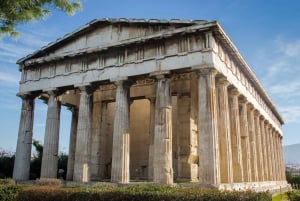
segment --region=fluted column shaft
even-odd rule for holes
[[[251,156],[250,152],[249,133],[248,128],[247,109],[247,101],[243,98],[241,98],[240,101],[240,120],[241,138],[242,154],[243,162],[244,182],[250,182],[252,181],[251,176]]]
[[[25,96],[21,96],[22,100],[22,106],[20,120],[17,145],[15,159],[14,163],[13,178],[14,179],[18,181],[21,180],[28,180],[29,178],[30,167],[31,153],[33,129],[34,111],[34,101],[33,97],[26,95]]]
[[[275,166],[276,161],[274,151],[275,153],[275,149],[273,139],[273,129],[271,125],[270,124],[269,132],[269,136],[270,140],[271,152],[270,151],[271,156],[272,166],[271,165],[273,175],[272,180],[275,181],[276,181],[276,174],[277,174]]]
[[[123,80],[115,82],[117,86],[116,95],[116,106],[114,122],[113,139],[112,165],[111,176],[111,181],[117,183],[128,183],[130,178],[129,172],[130,152],[130,135],[129,131],[130,127],[129,123],[130,121],[130,88],[127,82]]]
[[[155,119],[154,142],[154,183],[164,184],[168,185],[173,183],[172,153],[172,113],[171,98],[170,79],[165,77],[162,75],[158,75],[157,78],[156,103],[155,106]]]
[[[279,133],[278,135],[278,145],[279,153],[280,169],[280,181],[282,181],[286,180],[285,175],[285,166],[284,164],[282,152],[281,153],[282,148],[281,141],[281,137]]]
[[[257,111],[256,110],[254,118],[255,122],[255,126],[256,140],[257,160],[258,176],[259,181],[264,181],[264,170],[263,157],[262,140],[261,129],[260,125],[260,121],[259,112]]]
[[[218,136],[217,107],[216,98],[215,79],[216,71],[212,69],[200,69],[198,73],[198,131],[199,139],[198,137],[199,157],[199,180],[200,184],[207,185],[211,185],[218,186],[220,183],[220,168],[219,157]]]
[[[276,150],[277,152],[276,148],[274,134],[274,129],[272,126],[271,131],[271,135],[272,151],[272,155],[273,167],[274,177],[274,181],[277,181],[278,172],[277,171],[277,167],[278,159],[277,161]]]
[[[101,164],[100,163],[100,159],[102,156],[100,155],[102,147],[100,146],[102,133],[101,132],[101,124],[102,104],[102,100],[98,98],[93,101],[92,121],[91,132],[91,150],[90,169],[90,179],[94,181],[100,180],[100,168]]]
[[[266,141],[268,152],[267,150],[268,164],[269,180],[269,181],[273,181],[274,179],[273,174],[273,170],[272,165],[273,167],[272,152],[271,140],[270,133],[270,129],[268,124],[266,124],[266,130],[265,128],[266,136]]]
[[[76,147],[77,126],[78,124],[78,109],[74,107],[70,109],[72,113],[71,126],[70,132],[69,149],[68,159],[67,170],[67,174],[66,179],[69,180],[73,180],[74,170],[75,153]]]
[[[219,152],[220,162],[220,167],[221,183],[233,183],[233,175],[232,160],[231,139],[230,120],[229,113],[228,92],[228,88],[229,82],[224,79],[226,78],[219,78],[217,82],[217,93],[218,95],[217,100],[218,106],[217,111],[218,109],[218,130],[219,148],[220,154]]]
[[[106,167],[107,163],[106,161],[107,147],[108,140],[107,133],[107,112],[108,112],[107,105],[109,103],[105,102],[102,102],[101,116],[100,135],[100,140],[99,147],[100,145],[99,152],[99,157],[100,155],[99,162],[99,175],[100,179],[105,179],[108,174]]]
[[[268,151],[267,140],[266,136],[265,125],[264,121],[265,121],[262,117],[260,120],[261,134],[262,138],[263,160],[263,164],[264,168],[263,169],[265,177],[264,175],[264,181],[268,181],[269,179],[269,170]]]
[[[242,154],[241,141],[240,124],[239,109],[238,100],[238,96],[239,94],[237,90],[233,88],[234,89],[230,89],[229,94],[229,98],[230,118],[231,140],[232,146],[232,152],[233,172],[233,181],[236,182],[242,182],[244,181],[243,174],[243,167]]]
[[[153,175],[154,171],[153,167],[154,143],[154,139],[155,121],[155,98],[153,97],[149,98],[148,97],[150,104],[150,115],[149,132],[149,150],[148,167],[148,180],[153,180]]]
[[[88,86],[79,87],[80,91],[80,99],[78,115],[77,137],[76,142],[75,161],[74,170],[73,181],[82,182],[88,182],[90,179],[90,161],[91,133],[92,111],[92,97],[93,93]]]
[[[49,91],[48,94],[49,94],[48,105],[47,115],[46,126],[44,144],[42,161],[41,170],[41,178],[57,178],[58,155],[59,141],[60,114],[61,106],[61,105],[59,101],[57,99],[56,95],[54,91]]]
[[[252,182],[258,181],[258,177],[257,162],[256,143],[255,123],[254,120],[254,109],[252,105],[250,104],[248,104],[248,123],[249,139],[250,143],[251,165],[251,174]]]
[[[275,155],[275,159],[276,163],[275,161],[276,165],[275,163],[276,177],[276,181],[280,181],[281,174],[280,167],[280,160],[278,150],[279,152],[278,141],[277,142],[278,137],[276,132],[274,129],[273,134],[274,149]]]

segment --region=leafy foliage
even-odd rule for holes
[[[59,155],[58,162],[58,170],[64,170],[63,173],[59,174],[61,173],[58,174],[58,178],[66,179],[66,174],[68,159],[68,155],[64,153],[60,153]]]
[[[18,196],[19,191],[19,187],[15,185],[0,185],[0,200],[3,201],[16,201]]]
[[[0,35],[18,36],[18,32],[15,30],[15,26],[20,23],[26,23],[32,21],[38,20],[43,18],[51,13],[50,8],[53,7],[61,10],[69,14],[73,14],[81,7],[81,3],[78,1],[73,2],[68,0],[9,0],[0,0]]]
[[[293,176],[290,172],[286,172],[286,178],[288,183],[291,184],[292,187],[299,188],[300,186],[300,176]]]
[[[300,191],[298,190],[299,191],[295,190],[292,190],[294,191],[289,191],[287,192],[288,200],[291,201],[299,201],[300,199]]]
[[[5,178],[12,177],[14,162],[14,160],[15,156],[13,154],[5,152],[6,151],[0,151],[0,178]]]
[[[36,151],[36,153],[31,161],[30,166],[30,179],[35,179],[40,177],[41,167],[42,158],[43,152],[43,145],[41,145],[39,141],[35,140],[33,140],[33,145]]]
[[[118,187],[120,188],[112,187],[68,187],[46,186],[35,186],[31,187],[26,187],[21,190],[19,196],[19,201],[36,201],[40,200],[47,201],[53,200],[60,201],[94,201],[92,200],[103,201],[109,200],[118,201],[154,201],[158,200],[171,201],[179,201],[183,200],[188,201],[238,201],[271,201],[271,194],[264,192],[258,193],[249,191],[243,192],[238,192],[234,191],[232,192],[207,189],[188,189],[159,186],[152,186]]]

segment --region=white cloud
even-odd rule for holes
[[[269,87],[270,92],[273,94],[278,95],[282,95],[284,96],[288,94],[292,96],[300,96],[300,79],[296,79],[298,80],[294,80],[288,81],[290,82],[276,84]]]
[[[290,105],[292,106],[287,105],[287,106],[280,107],[280,109],[282,113],[284,120],[285,118],[286,123],[299,122],[300,116],[300,106],[298,105]]]
[[[20,32],[22,32],[19,38],[15,39],[9,38],[10,37],[0,39],[0,61],[6,62],[9,63],[16,63],[17,60],[27,55],[32,53],[37,50],[46,45],[51,41],[54,40],[53,36],[57,35],[50,29],[47,30],[43,29],[36,29],[32,30],[28,29],[25,29]]]
[[[299,57],[300,53],[300,40],[297,40],[292,42],[288,42],[283,39],[280,37],[275,40],[275,41],[277,45],[278,49],[279,47],[279,52],[284,54],[285,56],[292,57]]]
[[[274,101],[282,115],[286,123],[286,124],[293,123],[300,123],[300,55],[300,39],[291,40],[287,38],[281,37],[277,37],[273,42],[271,46],[266,46],[265,45],[266,49],[261,49],[257,57],[256,64],[260,67],[257,72],[260,72],[259,76],[264,86],[269,93],[271,97]]]

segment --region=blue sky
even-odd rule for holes
[[[193,19],[218,20],[253,70],[280,111],[286,122],[283,128],[284,136],[283,145],[300,143],[300,32],[300,0],[268,0],[264,1],[258,0],[212,0],[208,1],[198,0],[82,0],[83,9],[74,16],[69,16],[59,11],[55,11],[43,20],[33,23],[18,26],[18,31],[22,32],[18,39],[13,39],[6,37],[0,39],[0,148],[11,152],[15,151],[17,139],[21,106],[21,99],[16,97],[20,75],[16,60],[34,51],[96,18],[120,18],[173,19]],[[34,132],[34,138],[39,140],[43,143],[47,109],[46,104],[37,99],[35,109]],[[63,107],[61,115],[60,150],[67,153],[71,112]]]

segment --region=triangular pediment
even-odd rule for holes
[[[32,54],[21,59],[16,63],[20,63],[27,60],[51,55],[65,55],[72,54],[72,52],[77,52],[81,50],[93,49],[97,48],[106,47],[110,44],[116,44],[120,42],[141,37],[150,36],[161,32],[174,30],[175,29],[194,25],[202,23],[206,21],[198,20],[191,21],[189,20],[163,20],[123,19],[98,19],[90,22],[78,29],[71,33],[65,35],[64,37],[60,38],[37,51]]]

